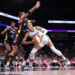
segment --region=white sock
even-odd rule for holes
[[[10,64],[10,62],[8,62],[7,61],[6,66],[9,66]]]
[[[35,48],[33,48],[30,54],[30,59],[33,60],[34,60],[36,52],[37,52],[37,49]]]
[[[59,56],[62,56],[63,60],[66,60],[67,58],[63,56],[62,55],[61,51],[60,51],[53,46],[50,47],[53,52]]]
[[[26,61],[23,61],[22,65],[26,65]]]
[[[30,61],[29,66],[32,67],[32,62],[31,63]]]

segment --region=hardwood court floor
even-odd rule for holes
[[[8,71],[4,72],[0,72],[0,75],[75,75],[75,70],[56,70],[50,71],[52,70],[48,71],[14,71],[12,72]]]

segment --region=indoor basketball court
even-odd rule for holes
[[[50,71],[52,70],[48,71],[42,71],[38,70],[40,71],[10,71],[0,72],[0,75],[75,75],[75,70],[54,70]]]
[[[73,1],[65,0],[0,0],[0,75],[75,75],[75,4]]]

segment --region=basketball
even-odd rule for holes
[[[35,43],[35,44],[39,44],[42,40],[42,38],[40,37],[34,37],[33,39]]]

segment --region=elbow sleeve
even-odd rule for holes
[[[47,34],[48,30],[43,28],[42,27],[42,31],[43,35]]]

